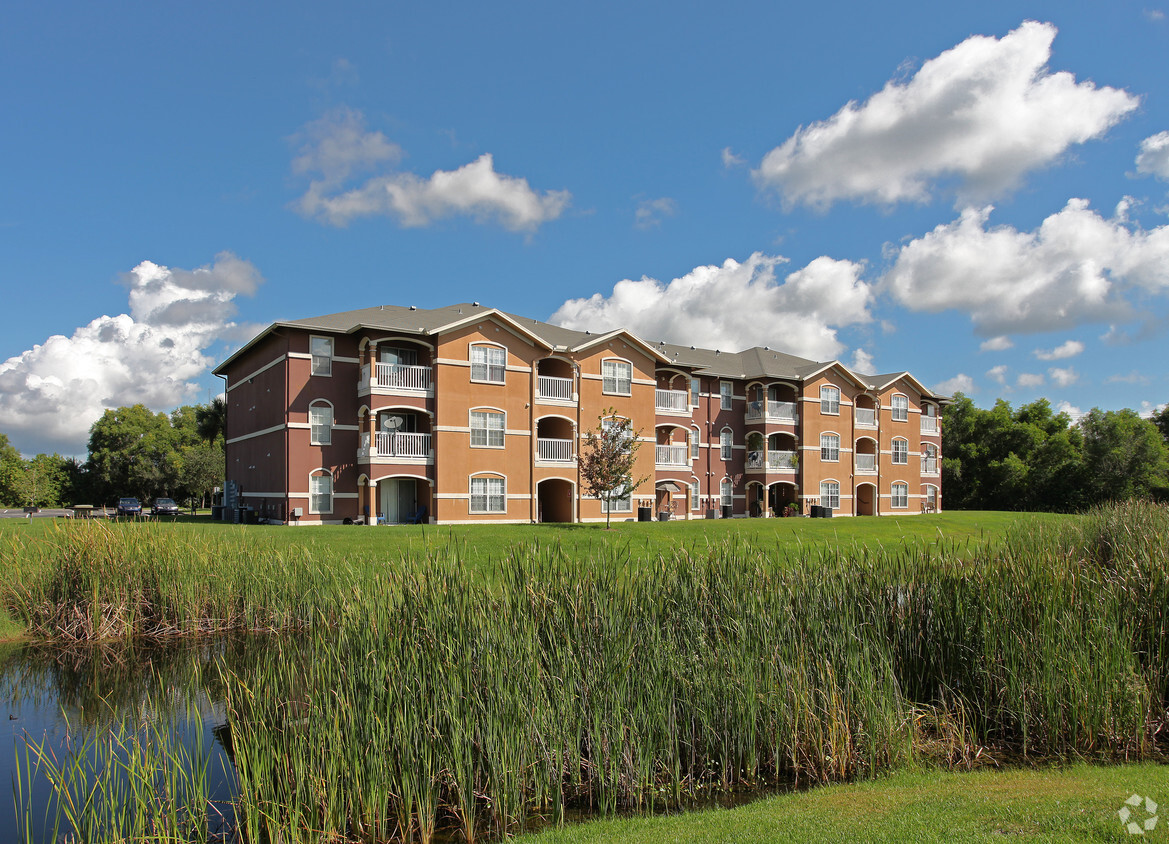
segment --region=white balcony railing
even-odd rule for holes
[[[655,465],[661,467],[686,467],[690,466],[688,446],[683,445],[655,445]]]
[[[877,469],[877,457],[875,454],[855,453],[856,472],[875,473]]]
[[[569,439],[537,438],[537,458],[542,461],[559,462],[572,462],[574,458],[573,451],[574,440]]]
[[[767,400],[756,400],[748,403],[746,413],[746,421],[751,422],[763,420],[790,423],[795,423],[798,419],[797,403]]]
[[[371,386],[380,388],[417,391],[428,391],[431,387],[431,367],[422,366],[382,363],[377,363],[375,373],[375,381]]]
[[[748,470],[765,468],[769,471],[784,470],[793,470],[797,468],[796,452],[790,451],[769,450],[765,452],[761,450],[747,452],[746,459],[746,466]]]
[[[662,411],[689,413],[689,393],[685,391],[655,389],[655,410]]]
[[[923,416],[921,418],[921,427],[920,429],[922,433],[937,433],[938,430],[937,417]]]
[[[876,410],[871,408],[855,407],[855,425],[863,427],[877,427],[877,417]]]
[[[773,470],[792,470],[796,469],[796,452],[792,451],[768,451],[767,455],[768,469]]]
[[[537,379],[537,398],[559,401],[573,401],[573,379],[540,375]]]
[[[938,474],[938,459],[935,457],[928,457],[922,456],[922,474]]]
[[[375,450],[372,457],[425,458],[430,456],[431,442],[431,434],[395,432],[377,432],[375,439]]]

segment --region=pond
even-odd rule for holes
[[[74,760],[82,770],[99,760],[112,735],[168,735],[189,752],[197,750],[206,763],[206,792],[223,818],[212,818],[211,832],[230,828],[235,781],[225,743],[227,735],[221,667],[239,667],[255,659],[269,644],[263,637],[214,638],[147,646],[69,647],[23,643],[0,646],[0,682],[8,740],[7,748],[0,748],[0,781],[12,783],[12,799],[0,801],[0,844],[30,841],[51,841],[57,807],[49,769]],[[45,759],[37,766],[38,751],[43,751]]]

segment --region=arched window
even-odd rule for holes
[[[507,354],[505,349],[499,346],[482,344],[473,344],[470,348],[471,372],[471,381],[505,384],[506,360]]]
[[[903,465],[908,464],[908,441],[903,438],[896,438],[892,440],[892,463]]]
[[[631,395],[632,367],[630,362],[618,359],[602,360],[602,379],[603,393],[607,394],[626,395]]]
[[[839,435],[833,434],[822,434],[820,438],[821,458],[822,462],[838,462],[840,450],[840,439]]]
[[[698,510],[700,506],[700,486],[698,478],[692,476],[690,484],[690,510]]]
[[[834,481],[823,481],[820,485],[820,506],[829,508],[834,510],[839,509],[840,503],[839,492],[840,494],[840,486],[838,482]]]
[[[720,456],[723,461],[729,461],[732,459],[733,447],[733,432],[727,428],[723,428],[720,434]]]
[[[908,416],[909,402],[907,397],[903,395],[894,395],[891,399],[891,405],[892,419],[895,421],[908,421]]]
[[[478,448],[503,448],[505,432],[505,413],[492,408],[482,408],[470,411],[470,446]]]
[[[821,414],[839,415],[840,409],[840,390],[832,386],[821,386],[820,391]]]
[[[333,422],[333,407],[327,400],[315,400],[309,405],[310,441],[311,445],[330,445]]]
[[[932,443],[926,443],[924,448],[922,472],[932,474],[938,473],[937,449],[936,445]]]
[[[333,476],[327,469],[317,469],[311,473],[309,481],[309,514],[331,514],[333,510]]]
[[[723,479],[720,485],[721,506],[725,507],[733,507],[733,482],[729,479]]]
[[[891,506],[894,508],[908,508],[908,485],[904,483],[893,483],[891,489]]]
[[[506,513],[506,481],[505,477],[487,476],[470,476],[470,504],[469,509],[471,513]]]
[[[699,458],[700,446],[700,433],[698,427],[694,426],[689,433],[690,456],[691,460],[695,460]]]

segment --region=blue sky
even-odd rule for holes
[[[208,398],[222,388],[209,369],[260,327],[273,321],[383,304],[439,305],[469,300],[577,327],[627,326],[645,338],[728,348],[760,344],[877,373],[908,369],[929,386],[966,392],[984,406],[1003,396],[1015,405],[1043,396],[1074,413],[1095,406],[1149,411],[1169,396],[1169,6],[1062,2],[915,3],[503,3],[8,4],[0,12],[0,167],[0,283],[0,428],[24,453],[84,454],[88,428],[104,408],[141,401],[158,410]]]

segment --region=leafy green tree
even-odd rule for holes
[[[7,435],[0,433],[0,506],[11,507],[19,506],[21,502],[21,487],[24,468],[24,462],[18,450],[10,444]]]
[[[184,448],[178,457],[178,482],[185,495],[198,500],[200,506],[204,506],[210,499],[215,487],[222,485],[225,474],[225,456],[221,445],[217,442],[212,444],[201,443]]]
[[[606,515],[606,526],[610,524],[612,505],[614,501],[629,495],[647,479],[634,477],[640,444],[640,433],[634,430],[630,419],[618,416],[612,407],[600,414],[596,428],[587,432],[580,460],[581,479],[587,493],[600,499],[603,503]]]
[[[89,443],[89,469],[97,482],[97,491],[105,502],[123,495],[133,495],[145,500],[168,493],[175,484],[172,456],[179,438],[167,415],[162,413],[151,413],[144,405],[107,410],[91,428]]]
[[[209,404],[201,406],[196,410],[197,432],[200,439],[209,444],[225,440],[227,406],[224,397],[215,397]]]
[[[1105,411],[1094,408],[1079,422],[1084,438],[1084,467],[1089,491],[1096,501],[1121,500],[1135,497],[1162,496],[1169,492],[1169,448],[1155,423],[1141,417],[1133,410]]]

